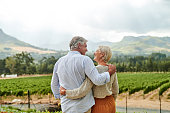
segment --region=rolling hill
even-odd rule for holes
[[[167,54],[169,57],[170,53],[170,37],[163,37],[145,36],[141,36],[137,37],[131,36],[126,36],[119,42],[110,42],[106,41],[100,42],[94,42],[88,41],[88,50],[91,51],[95,51],[99,45],[106,45],[111,47],[114,56],[115,55],[134,55],[132,56],[139,55],[149,55],[149,54],[158,52]],[[1,30],[3,29],[0,29],[0,58],[4,58],[11,55],[25,51],[35,55],[35,53],[37,57],[39,55],[58,54],[59,56],[60,52],[64,52],[64,55],[68,49],[69,49],[67,44],[70,42],[68,40],[62,43],[61,42],[56,44],[50,44],[49,42],[50,47],[48,49],[44,49],[39,47],[36,47],[32,45],[19,40],[16,38],[8,35]],[[59,49],[63,51],[58,51],[54,50],[56,48],[61,48]],[[48,47],[48,45],[44,46],[47,47]]]
[[[113,43],[111,46],[113,52],[118,54],[122,54],[137,55],[145,55],[157,52],[163,53],[170,54],[170,37],[161,37],[145,36],[141,36],[137,37],[131,36],[126,36],[119,42]]]
[[[93,42],[89,40],[87,44],[88,51],[95,51],[99,45],[106,45],[111,47],[113,54],[120,55],[148,55],[152,53],[156,53],[158,52],[163,53],[169,55],[170,55],[170,37],[163,37],[145,36],[141,36],[137,37],[131,36],[126,36],[119,42],[110,42],[106,41],[98,42]],[[68,50],[69,49],[68,44],[69,44],[69,40],[66,40],[66,41],[55,43],[56,42],[45,44],[47,45],[43,45],[43,47],[45,46],[51,49],[66,50]]]
[[[3,29],[0,29],[0,58],[7,56],[13,55],[14,54],[19,53],[23,51],[30,52],[28,53],[41,54],[56,53],[56,51],[52,50],[44,49],[37,47],[36,47],[32,45],[19,40],[16,38],[8,35],[1,30]]]
[[[44,53],[55,53],[55,51],[52,51],[50,50],[37,47],[36,47],[32,45],[19,40],[17,38],[10,36],[6,34],[0,29],[0,52],[18,52],[25,51],[30,52],[41,53],[39,54]]]

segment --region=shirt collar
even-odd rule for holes
[[[68,55],[69,54],[80,54],[80,52],[76,51],[69,51]]]

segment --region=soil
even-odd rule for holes
[[[155,90],[145,95],[143,95],[143,91],[140,91],[135,93],[131,95],[129,95],[126,93],[119,94],[119,95],[116,100],[116,106],[125,107],[126,107],[126,95],[127,97],[127,106],[130,107],[141,108],[158,109],[160,108],[160,102],[158,94],[158,90]],[[55,99],[52,94],[48,95],[32,95],[31,98],[31,104],[49,104],[60,105],[60,100]],[[19,97],[13,96],[10,96],[6,97],[1,97],[0,102],[0,104],[19,104],[28,103],[28,99],[27,96]],[[164,110],[170,110],[170,88],[165,92],[164,91],[163,96],[159,97],[161,98],[161,108]],[[15,100],[17,99],[22,101],[15,102],[11,102],[15,99]]]
[[[116,101],[116,105],[122,107],[126,107],[126,95],[127,97],[127,106],[130,107],[141,108],[156,109],[160,109],[160,103],[158,91],[160,90],[157,89],[153,91],[148,93],[148,94],[143,95],[143,91],[140,91],[135,93],[131,95],[129,95],[126,93],[119,94],[119,96],[118,96]],[[161,109],[166,110],[170,110],[170,88],[162,94],[164,95],[162,96],[160,96],[161,102]]]

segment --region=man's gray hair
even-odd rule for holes
[[[78,49],[78,44],[80,43],[82,45],[88,41],[84,38],[79,36],[75,36],[75,38],[74,36],[70,42],[69,47],[70,45],[70,50],[77,49]]]

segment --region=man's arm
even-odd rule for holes
[[[86,78],[82,84],[81,85],[81,86],[75,89],[71,90],[67,90],[61,86],[60,89],[60,94],[62,95],[66,95],[67,98],[72,99],[77,99],[85,96],[91,89],[93,85],[93,84],[89,78],[87,76]],[[114,77],[115,79],[115,76]]]
[[[51,82],[51,88],[55,98],[60,98],[60,94],[59,90],[60,86],[58,76],[56,72],[57,72],[58,65],[57,61],[56,63],[53,70],[53,74]]]
[[[61,87],[60,88],[60,94],[62,95],[66,95],[67,98],[72,99],[77,99],[85,96],[91,89],[93,85],[93,84],[89,78],[87,76],[86,78],[82,84],[81,85],[81,86],[75,89],[71,90],[66,90],[65,88]],[[108,66],[110,66],[110,70],[113,71],[111,70],[113,67],[115,72],[116,71],[116,67],[111,65]]]
[[[99,74],[95,66],[94,65],[93,61],[88,57],[85,58],[83,64],[84,62],[85,73],[92,82],[96,85],[103,85],[109,82],[110,80],[110,75],[111,75],[115,72],[114,68],[115,70],[115,66],[111,65],[109,65],[109,70],[108,71],[110,72],[106,72]]]

